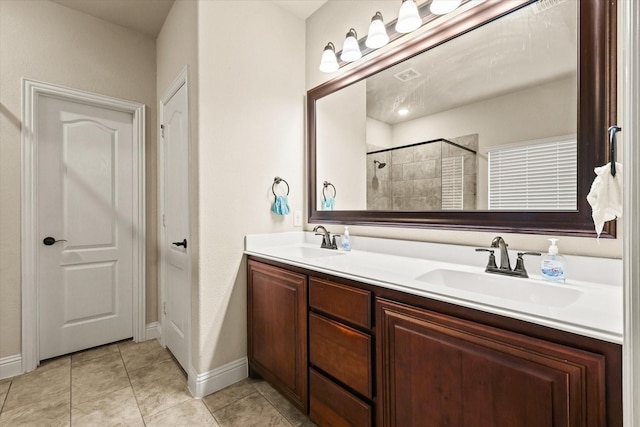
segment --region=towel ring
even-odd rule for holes
[[[323,196],[323,199],[326,200],[326,196],[325,192],[330,185],[333,189],[333,198],[335,198],[337,194],[337,193],[336,189],[334,185],[327,181],[324,181],[323,184],[323,188],[322,192]]]
[[[286,180],[276,176],[272,185],[272,191],[275,197],[278,197],[276,193],[275,192],[275,186],[283,182],[286,184],[287,188],[286,196],[287,195],[288,197],[289,193],[290,189],[289,190],[289,185]]]
[[[616,149],[615,145],[616,141],[615,136],[616,133],[622,130],[621,128],[615,125],[608,128],[609,133],[610,158],[611,170],[611,175],[614,176],[616,175],[616,169],[615,165],[616,161]]]

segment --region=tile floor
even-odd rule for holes
[[[173,426],[208,426],[235,427],[266,426],[305,427],[316,426],[264,381],[246,379],[201,400],[192,398],[187,389],[186,377],[166,349],[162,348],[156,339],[140,343],[129,341],[108,345],[44,362],[33,372],[0,381],[0,426]]]

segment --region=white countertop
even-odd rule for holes
[[[327,254],[318,258],[320,238],[309,231],[245,236],[245,254],[277,261],[315,271],[496,314],[619,344],[623,343],[623,315],[622,262],[618,260],[584,257],[567,257],[569,276],[574,272],[575,279],[570,279],[563,285],[540,280],[538,273],[539,258],[526,261],[530,279],[510,278],[484,272],[487,253],[476,253],[473,247],[351,236],[353,251]],[[461,286],[445,283],[438,279],[442,272],[458,275],[463,279],[459,281]],[[312,254],[308,258],[302,255],[305,247]],[[511,255],[511,264],[515,266],[515,255]],[[467,264],[461,264],[457,259],[465,260]]]

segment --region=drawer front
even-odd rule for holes
[[[313,421],[320,427],[330,426],[333,427],[367,427],[372,425],[372,407],[366,403],[311,368],[309,372],[310,390],[310,410],[309,417]]]
[[[371,292],[316,278],[310,278],[309,285],[309,305],[313,308],[359,326],[369,329],[371,328]]]
[[[314,313],[309,313],[309,320],[310,362],[314,365],[368,398],[372,398],[372,338],[368,335],[329,319],[323,317]]]

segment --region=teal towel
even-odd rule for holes
[[[335,199],[332,197],[326,197],[323,199],[322,206],[322,210],[329,211],[330,211],[334,210],[335,204]]]
[[[276,196],[273,204],[271,210],[274,213],[278,215],[285,215],[289,214],[290,210],[288,203],[288,197],[286,196]]]

